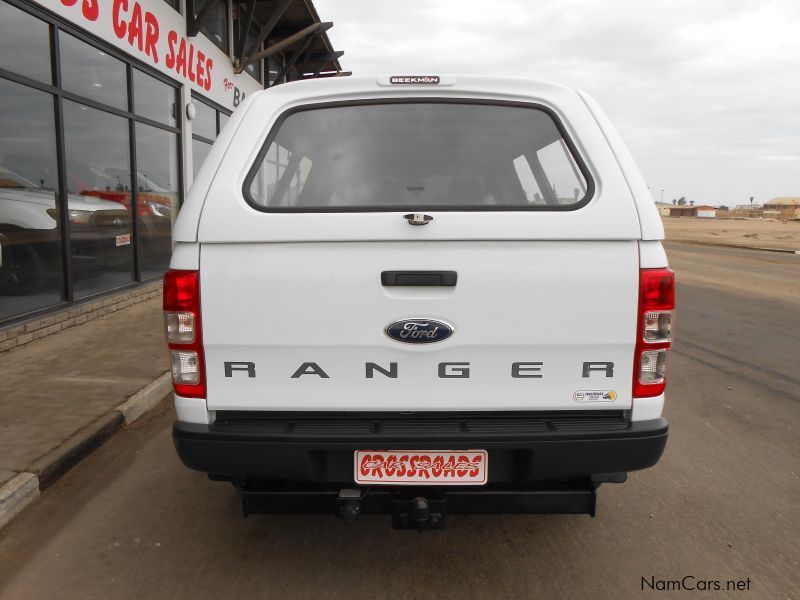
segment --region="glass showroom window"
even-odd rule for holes
[[[258,60],[245,66],[246,71],[259,82],[262,82],[262,68],[263,60]],[[249,52],[261,32],[261,28],[257,24],[253,23],[248,33],[245,47]],[[253,52],[261,50],[261,47],[251,49]]]
[[[133,64],[115,49],[92,45],[77,30],[50,19],[35,8],[22,9],[0,0],[0,143],[0,324],[76,299],[84,299],[144,280],[158,279],[167,267],[171,248],[171,227],[178,209],[181,186],[180,150],[181,146],[177,88],[165,78]],[[211,108],[212,134],[216,136],[217,114]],[[54,70],[50,55],[60,57]]]
[[[271,87],[275,82],[280,71],[282,65],[279,57],[275,55],[270,55],[267,60],[267,83],[266,87]]]
[[[146,280],[161,276],[168,267],[171,254],[171,232],[179,207],[180,174],[178,157],[180,146],[177,132],[160,128],[154,125],[139,122],[135,125],[137,221],[137,245],[141,278]],[[176,89],[134,68],[133,76],[135,112],[138,116],[173,127],[177,125],[178,101]]]
[[[200,13],[207,4],[211,3],[214,5],[210,10],[202,26],[201,31],[227,54],[229,53],[228,30],[228,19],[229,11],[228,0],[195,0],[194,4],[195,16]]]
[[[63,105],[69,212],[69,230],[74,296],[78,298],[124,285],[133,281],[133,258],[131,242],[131,177],[129,147],[129,128],[127,119],[70,101],[65,101]]]
[[[177,126],[176,116],[178,111],[177,105],[176,89],[135,68],[133,72],[135,107],[136,115],[173,127]]]
[[[230,113],[223,111],[208,104],[199,98],[193,95],[192,100],[196,108],[196,115],[192,122],[192,153],[193,175],[196,177],[209,152],[214,141],[228,118]]]
[[[171,237],[172,226],[178,211],[179,178],[177,154],[178,146],[178,138],[177,134],[137,122],[135,132],[136,140],[138,244],[140,267],[142,279],[149,279],[161,276],[169,265],[172,250]]]
[[[196,109],[196,115],[192,122],[192,131],[194,135],[204,138],[213,142],[216,137],[217,131],[217,121],[216,110],[207,104],[196,99],[193,99]]]
[[[45,22],[5,2],[0,0],[0,24],[2,24],[2,33],[0,37],[0,68],[19,73],[29,78],[49,84],[52,83],[50,52],[49,25]]]
[[[61,30],[59,38],[59,48],[61,64],[61,79],[65,90],[122,110],[128,110],[126,71],[126,64],[105,52],[87,44]]]
[[[56,304],[62,300],[62,257],[57,204],[58,186],[53,95],[0,78],[0,320]]]

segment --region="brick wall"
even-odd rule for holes
[[[31,342],[123,309],[135,304],[161,295],[162,285],[160,281],[134,289],[79,304],[67,305],[60,311],[0,329],[0,353],[23,346]]]

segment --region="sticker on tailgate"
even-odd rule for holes
[[[574,393],[573,397],[575,401],[583,403],[588,402],[613,402],[617,397],[617,392],[613,390],[581,390]]]
[[[488,456],[486,450],[448,451],[401,450],[403,451],[360,450],[355,452],[355,482],[362,484],[429,485],[484,485],[487,480],[487,462]]]

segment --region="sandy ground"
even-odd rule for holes
[[[703,219],[687,217],[663,217],[667,240],[700,243],[720,244],[756,248],[766,248],[800,250],[800,221],[785,222],[767,220]]]
[[[791,254],[689,244],[668,241],[665,245],[671,267],[675,272],[678,283],[707,288],[716,292],[728,292],[746,294],[754,298],[765,299],[774,299],[796,303],[800,297],[800,255]]]

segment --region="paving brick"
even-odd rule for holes
[[[77,432],[114,408],[165,372],[168,367],[166,347],[163,341],[161,309],[158,303],[137,306],[75,329],[69,328],[70,318],[52,326],[67,325],[67,331],[52,335],[0,356],[3,385],[0,391],[0,454],[3,469],[9,471],[26,471],[40,457],[74,437]],[[0,351],[17,342],[16,338],[0,342]],[[75,320],[88,320],[88,315],[82,315]],[[59,391],[55,397],[52,392],[55,387]]]
[[[25,324],[24,329],[25,333],[31,333],[36,331],[41,328],[41,321],[37,320]]]
[[[3,341],[5,342],[0,342],[0,352],[4,352],[13,348],[17,346],[17,338],[12,338],[14,339]]]
[[[17,345],[21,345],[26,344],[33,340],[33,334],[31,333],[27,333],[17,336],[16,341],[17,339]]]

